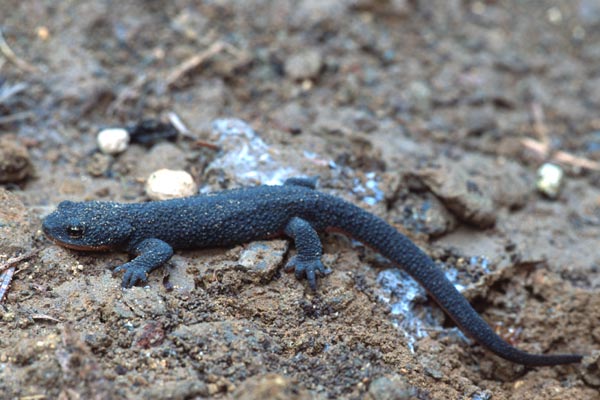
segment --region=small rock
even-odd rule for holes
[[[438,198],[431,193],[427,192],[423,198],[409,198],[403,203],[401,224],[411,231],[425,234],[433,236],[440,236],[456,228],[457,224],[457,218],[451,213],[448,210]]]
[[[113,343],[113,341],[111,337],[103,332],[92,331],[94,332],[86,334],[83,339],[85,342],[96,354],[100,353],[104,353],[110,348]]]
[[[206,383],[199,381],[196,379],[190,379],[188,380],[180,380],[163,382],[159,385],[151,385],[145,392],[142,398],[150,400],[174,399],[205,398],[209,396],[209,390]]]
[[[600,388],[600,350],[593,350],[590,355],[586,356],[582,361],[583,369],[582,377],[586,384],[592,387]]]
[[[210,28],[210,18],[204,15],[194,7],[190,7],[182,9],[170,22],[170,27],[177,32],[192,40],[199,40],[203,31]]]
[[[494,225],[496,218],[494,203],[490,194],[489,190],[482,185],[477,183],[475,177],[471,178],[469,172],[459,164],[446,161],[441,161],[440,165],[433,167],[425,168],[415,173],[418,177],[444,204],[452,213],[465,222],[484,228]]]
[[[249,278],[257,278],[257,280],[267,281],[272,279],[279,267],[283,263],[283,259],[288,250],[289,245],[289,241],[285,240],[265,241],[252,242],[245,247],[242,252],[237,264],[243,267],[250,273]]]
[[[292,134],[299,134],[310,124],[312,120],[309,116],[305,108],[294,102],[288,103],[275,111],[272,116],[273,120],[278,126]]]
[[[130,138],[130,134],[126,129],[120,128],[110,128],[102,130],[98,133],[97,140],[98,146],[101,151],[106,154],[117,154],[122,152],[126,150],[129,144]]]
[[[194,260],[176,255],[170,260],[169,264],[173,267],[167,269],[168,274],[167,285],[179,294],[189,294],[195,287],[195,276],[192,274],[187,272],[187,265],[196,261]],[[162,284],[165,284],[164,279]]]
[[[410,384],[406,378],[401,375],[395,374],[389,377],[384,376],[374,379],[369,386],[369,389],[366,396],[366,399],[373,400],[389,400],[416,399],[418,393],[416,388]]]
[[[143,327],[137,329],[136,337],[135,341],[135,345],[141,348],[146,349],[160,345],[164,341],[165,337],[165,331],[163,325],[157,321],[151,320],[146,323]]]
[[[240,387],[234,392],[233,398],[242,400],[249,399],[272,399],[276,400],[281,399],[293,399],[297,400],[314,398],[296,382],[285,376],[273,373],[260,376],[256,376],[244,381]]]
[[[136,287],[129,290],[124,290],[121,302],[126,306],[136,315],[140,317],[155,317],[165,315],[167,312],[167,307],[164,300],[159,292],[154,290],[145,290],[144,288]]]
[[[109,155],[103,153],[95,152],[89,159],[86,164],[86,171],[92,176],[97,177],[102,176],[106,174],[110,168],[112,159]]]
[[[562,185],[564,174],[563,170],[557,165],[549,163],[545,163],[538,169],[537,174],[536,186],[537,190],[546,196],[551,199],[556,199],[560,193],[560,190]]]
[[[146,194],[153,200],[163,200],[191,196],[196,194],[198,190],[197,186],[190,174],[185,171],[177,170],[161,169],[151,174],[147,180],[146,187]]]
[[[408,95],[413,107],[418,111],[424,112],[431,108],[431,104],[432,92],[430,88],[426,82],[422,81],[414,81],[409,84],[407,91]]]
[[[518,163],[513,161],[504,159],[505,160],[498,160],[492,163],[483,171],[486,177],[486,181],[491,183],[488,187],[490,194],[496,205],[506,207],[512,210],[523,207],[526,203],[529,197],[533,192],[531,184],[533,180],[529,178],[529,172]],[[482,165],[483,161],[478,164]],[[476,162],[479,160],[472,160]]]
[[[17,141],[16,137],[12,135],[0,137],[0,183],[17,182],[23,180],[29,176],[33,170],[28,151],[26,147],[22,145]]]
[[[321,70],[323,65],[323,60],[321,54],[315,50],[309,49],[298,53],[294,54],[287,59],[284,66],[285,74],[293,80],[301,80],[315,78]]]

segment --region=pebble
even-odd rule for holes
[[[30,176],[33,171],[33,168],[27,148],[18,142],[15,136],[11,135],[8,135],[0,138],[0,183],[18,182],[25,179]]]
[[[142,318],[162,316],[168,313],[167,306],[159,291],[150,290],[146,290],[142,288],[135,288],[135,290],[126,290],[122,292],[122,298],[118,302],[135,315]],[[139,331],[140,327],[134,328]]]
[[[110,169],[113,158],[109,155],[103,153],[95,152],[92,156],[87,159],[86,166],[86,170],[91,176],[98,177],[105,175]]]
[[[163,200],[191,196],[197,194],[198,188],[191,175],[185,171],[179,170],[160,169],[152,173],[147,180],[146,185],[146,194],[153,200]]]
[[[315,50],[310,49],[291,55],[286,61],[284,66],[285,74],[293,80],[301,80],[315,78],[321,70],[323,65],[323,59],[320,53]]]
[[[551,199],[556,199],[560,193],[563,181],[564,173],[561,167],[550,163],[544,163],[537,171],[536,187],[539,192]]]
[[[432,92],[430,88],[426,82],[422,81],[412,81],[407,88],[407,92],[412,105],[417,111],[425,112],[431,108],[432,96]]]
[[[407,399],[405,400],[417,398],[418,390],[408,382],[408,379],[400,374],[393,373],[389,375],[384,375],[376,378],[370,383],[366,398],[372,399],[396,399],[400,400]]]
[[[592,350],[590,354],[583,359],[582,364],[582,378],[589,386],[598,388],[600,385],[600,350]]]
[[[249,243],[241,252],[237,264],[245,269],[249,273],[245,278],[255,282],[270,281],[277,272],[284,261],[284,257],[288,253],[289,247],[289,241],[285,240],[274,240],[266,242],[262,241]]]
[[[416,175],[425,186],[442,201],[445,206],[459,219],[472,225],[482,228],[486,228],[494,225],[496,220],[496,209],[488,187],[482,184],[472,172],[464,165],[448,160],[442,159],[437,161],[437,165],[430,166],[416,171]]]
[[[232,397],[241,400],[248,400],[260,398],[283,399],[306,400],[315,398],[307,389],[300,387],[296,381],[290,377],[274,373],[269,373],[253,376],[242,382],[240,386],[236,388]]]
[[[129,144],[130,138],[130,134],[126,129],[120,128],[109,128],[100,131],[97,136],[97,140],[98,146],[101,151],[106,154],[112,154],[112,155],[120,153],[126,150]]]

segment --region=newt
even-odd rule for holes
[[[448,279],[435,262],[409,239],[382,219],[345,200],[316,190],[316,180],[307,178],[290,178],[281,186],[260,186],[235,189],[178,199],[140,203],[123,203],[103,201],[61,202],[56,210],[43,220],[43,232],[57,244],[71,249],[90,251],[125,251],[135,256],[132,260],[115,268],[115,272],[123,271],[122,287],[127,288],[147,281],[147,275],[170,259],[175,249],[192,249],[233,246],[255,240],[288,237],[294,241],[297,253],[286,263],[285,270],[294,271],[298,279],[306,278],[311,288],[315,290],[317,276],[331,272],[321,263],[322,247],[318,232],[339,232],[362,242],[400,266],[425,288],[429,294],[466,335],[497,355],[512,362],[530,366],[545,366],[580,362],[584,356],[577,354],[531,354],[512,346],[496,334]]]

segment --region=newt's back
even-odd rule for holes
[[[229,190],[216,193],[164,201],[143,203],[139,209],[131,210],[137,215],[133,222],[136,229],[133,242],[145,237],[155,237],[165,241],[175,248],[196,248],[234,245],[260,239],[271,238],[282,235],[285,227],[291,216],[302,216],[313,221],[323,202],[332,201],[333,197],[305,187],[290,185],[283,186],[262,186]]]
[[[62,201],[57,210],[44,219],[43,228],[45,233],[56,242],[64,246],[80,250],[129,250],[143,240],[149,238],[159,239],[178,249],[227,246],[281,235],[289,219],[294,216],[303,217],[315,224],[317,230],[325,229],[328,222],[327,211],[333,209],[333,203],[341,203],[338,199],[307,187],[295,185],[263,186],[235,189],[178,199],[140,203],[123,203],[94,201],[84,202]]]

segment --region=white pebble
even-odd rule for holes
[[[127,149],[129,143],[130,137],[129,132],[122,128],[108,128],[110,129],[105,129],[99,132],[97,136],[97,140],[98,146],[101,151],[106,154],[117,154]]]
[[[554,199],[558,197],[563,181],[564,173],[561,167],[550,163],[545,163],[538,169],[537,174],[536,186],[538,191],[550,198]]]
[[[179,170],[160,169],[152,173],[147,180],[146,185],[146,194],[153,200],[163,200],[191,196],[197,194],[198,188],[191,175],[185,171]]]

